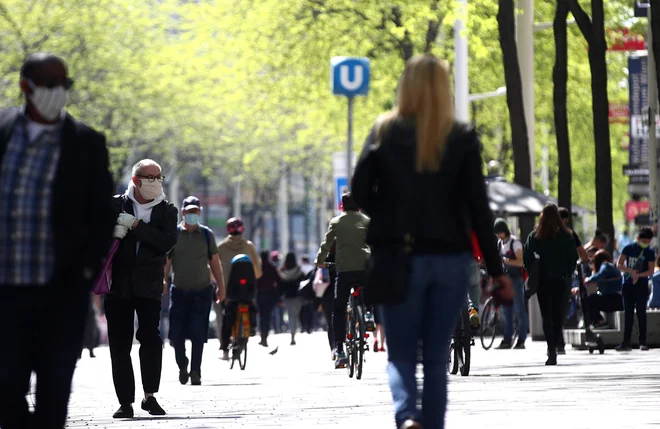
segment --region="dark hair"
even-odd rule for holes
[[[560,218],[563,219],[569,219],[570,217],[570,212],[567,208],[563,207],[560,207],[558,210]]]
[[[605,250],[599,250],[595,255],[593,260],[594,266],[594,271],[597,272],[600,270],[601,266],[604,262],[613,262],[613,259],[611,255]]]
[[[542,240],[555,238],[559,232],[569,233],[560,217],[558,209],[555,204],[547,204],[543,209],[540,215],[538,224],[535,230],[535,237]]]
[[[637,236],[641,239],[653,239],[654,235],[653,231],[650,227],[644,226],[646,227],[641,227]]]
[[[270,252],[267,250],[262,250],[260,254],[260,259],[261,257],[262,264],[266,264],[271,262],[270,259]]]
[[[286,254],[284,265],[284,269],[291,270],[297,267],[298,266],[297,262],[297,258],[294,252],[290,252]]]
[[[359,209],[358,205],[354,201],[351,193],[347,192],[342,195],[342,206],[344,211],[358,211]]]
[[[66,64],[63,59],[53,54],[49,53],[40,52],[28,55],[25,59],[21,67],[20,72],[20,78],[32,78],[35,68],[50,62],[58,62],[62,64],[66,69]]]

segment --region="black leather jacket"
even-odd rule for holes
[[[107,295],[108,299],[137,297],[154,299],[160,301],[162,296],[163,288],[164,270],[167,253],[175,246],[177,239],[177,217],[178,211],[174,205],[165,200],[153,207],[149,224],[141,221],[135,229],[129,231],[125,238],[121,240],[120,246],[113,260],[113,266],[111,292]],[[134,214],[132,201],[122,195],[115,197],[115,213],[117,217],[123,208],[126,213]],[[139,251],[136,252],[138,240],[140,243]]]
[[[493,231],[493,215],[490,209],[482,170],[481,147],[475,131],[463,124],[456,124],[449,137],[442,156],[440,169],[437,173],[419,174],[415,170],[416,147],[414,122],[399,121],[394,123],[383,137],[380,145],[376,145],[374,130],[370,133],[353,178],[352,189],[354,200],[371,219],[367,237],[368,244],[374,247],[402,243],[406,234],[414,237],[413,252],[418,254],[441,253],[473,253],[471,241],[471,230],[475,230],[490,276],[503,274]]]

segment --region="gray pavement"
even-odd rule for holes
[[[271,348],[265,349],[257,345],[257,340],[251,340],[246,371],[230,370],[228,363],[220,360],[216,340],[211,340],[206,348],[203,366],[203,387],[180,386],[173,351],[168,345],[165,349],[161,390],[157,397],[169,414],[163,418],[151,418],[136,405],[136,419],[121,421],[113,420],[111,416],[118,406],[113,389],[108,348],[98,348],[96,360],[84,354],[76,372],[67,428],[227,428],[236,427],[257,428],[280,427],[299,428],[334,427],[345,424],[353,427],[394,428],[390,395],[385,371],[386,355],[369,353],[362,381],[349,379],[344,370],[334,371],[324,332],[311,335],[298,335],[298,346],[290,347],[288,334],[271,337]],[[603,355],[590,355],[586,352],[569,350],[567,356],[560,356],[558,367],[544,367],[545,349],[543,344],[530,342],[526,351],[487,351],[474,346],[472,371],[469,377],[450,376],[447,428],[530,428],[633,428],[657,426],[660,421],[660,411],[657,405],[660,400],[660,350],[619,354],[609,350]],[[137,381],[137,392],[141,392],[136,345],[133,352]],[[279,351],[274,355],[269,354],[276,346]]]

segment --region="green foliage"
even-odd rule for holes
[[[65,57],[76,82],[69,111],[107,134],[117,178],[132,160],[147,153],[184,172],[196,171],[228,186],[238,179],[253,189],[270,189],[280,176],[283,163],[308,176],[328,177],[332,152],[343,149],[346,138],[346,101],[329,93],[329,61],[335,55],[370,56],[373,65],[371,94],[355,103],[355,140],[359,149],[377,115],[392,107],[398,78],[409,56],[428,51],[453,62],[453,22],[458,13],[453,2],[434,0],[385,1],[381,0],[191,0],[3,0],[0,4],[0,106],[19,104],[18,69],[25,54],[46,49]],[[575,203],[594,209],[595,202],[594,155],[589,68],[586,43],[574,24],[569,27],[569,115]],[[505,85],[496,23],[497,2],[490,0],[470,0],[467,20],[470,51],[470,93],[484,93]],[[556,195],[556,150],[553,133],[552,78],[554,47],[552,28],[535,34],[536,170],[540,171],[542,144],[550,146],[550,191]],[[512,178],[510,135],[505,97],[477,101],[472,107],[473,118],[485,144],[485,160],[500,159],[507,177]],[[627,127],[616,125],[612,127],[615,219],[622,220],[627,180],[619,173],[628,156],[619,146]],[[622,53],[609,53],[610,100],[627,101],[627,88],[618,84],[625,79],[626,56]],[[632,24],[630,3],[624,0],[607,1],[608,27]],[[554,19],[554,2],[536,2],[535,21],[550,22]]]

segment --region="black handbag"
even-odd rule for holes
[[[540,258],[535,252],[535,258],[532,266],[528,268],[528,277],[525,282],[525,290],[524,294],[526,299],[530,299],[534,295],[537,293],[540,277]]]
[[[401,244],[371,247],[371,256],[367,264],[365,288],[364,292],[365,302],[369,305],[395,305],[404,303],[408,295],[411,266],[412,245],[413,241],[412,236],[407,235]]]

